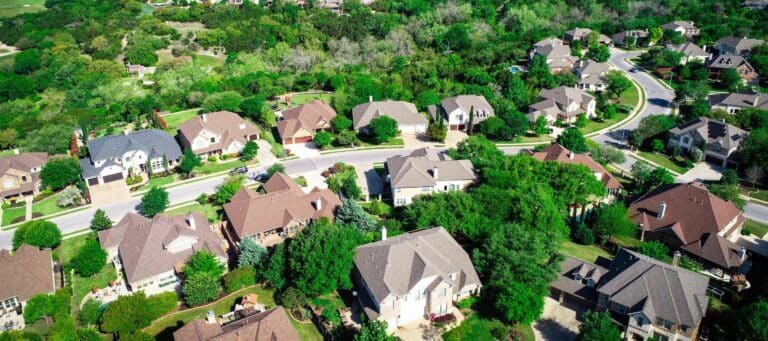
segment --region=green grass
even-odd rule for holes
[[[630,115],[627,113],[618,113],[613,119],[600,121],[590,120],[587,125],[583,128],[578,128],[583,134],[587,134],[604,129],[621,121],[627,118]]]
[[[332,309],[330,310],[340,309],[345,307],[344,303],[335,291],[329,294],[316,297],[311,300],[310,299],[310,303],[316,306],[322,307],[324,309]]]
[[[749,197],[764,201],[768,201],[768,190],[759,190],[757,191],[749,191],[748,195]]]
[[[512,144],[521,143],[531,143],[544,142],[553,140],[553,137],[549,135],[541,135],[539,136],[522,136],[517,138],[513,141],[493,141],[498,145]]]
[[[295,320],[289,316],[292,324],[296,330],[299,336],[299,339],[303,341],[320,341],[324,340],[322,335],[312,322],[300,322]]]
[[[198,174],[203,174],[207,175],[233,169],[242,166],[246,165],[246,163],[237,159],[236,161],[224,162],[208,162],[195,169],[194,172]]]
[[[77,307],[76,310],[79,310],[79,304],[87,294],[91,291],[94,286],[100,290],[109,286],[109,282],[117,279],[117,273],[112,262],[107,262],[100,272],[91,277],[81,277],[76,274],[73,274],[72,279],[73,292],[72,303],[73,307]]]
[[[291,97],[291,107],[301,105],[310,101],[314,99],[319,99],[325,101],[326,103],[330,103],[332,94],[322,93],[316,94],[296,94]],[[284,101],[286,95],[279,96],[279,101],[278,108],[282,109],[287,107]]]
[[[402,138],[394,138],[389,141],[383,143],[377,144],[373,143],[363,142],[363,146],[368,147],[392,146],[403,146],[404,142]]]
[[[764,237],[768,232],[768,225],[749,219],[747,219],[744,224],[742,231],[748,230],[754,235],[760,238]]]
[[[0,2],[0,17],[12,17],[20,14],[27,13],[32,13],[39,12],[45,10],[44,3],[45,5],[45,0],[4,0]]]
[[[601,256],[609,259],[613,258],[608,252],[594,245],[582,245],[569,241],[564,241],[561,243],[561,247],[560,251],[565,254],[574,257],[590,262],[594,262]]]
[[[205,318],[207,311],[213,310],[217,317],[233,310],[235,304],[239,299],[247,294],[254,293],[258,295],[258,302],[265,305],[269,308],[276,306],[274,299],[274,291],[260,286],[253,286],[247,288],[241,289],[209,306],[202,306],[167,315],[156,320],[143,331],[155,337],[159,340],[168,339],[172,339],[172,332],[192,320],[198,318]]]
[[[12,71],[15,59],[15,54],[12,54],[1,57],[0,58],[0,71]],[[12,150],[10,150],[11,154],[5,154],[7,150],[3,152],[3,156],[11,155],[13,154]]]
[[[223,65],[224,58],[221,56],[217,57],[213,56],[197,54],[192,55],[195,66],[204,67],[215,67]]]
[[[96,236],[92,234],[84,234],[66,239],[63,239],[61,243],[54,251],[58,256],[62,264],[69,264],[76,254],[89,238]]]
[[[688,171],[688,169],[677,163],[669,159],[670,158],[666,155],[653,152],[638,151],[638,155],[659,165],[672,171],[677,173],[682,174]]]
[[[156,186],[159,187],[163,187],[170,184],[174,183],[176,179],[176,174],[172,174],[167,176],[162,177],[158,177],[150,179],[146,184],[142,186],[142,189],[148,189]]]
[[[619,97],[619,103],[621,104],[628,105],[634,107],[638,105],[639,97],[639,93],[636,87],[633,85],[621,93]]]
[[[19,207],[15,207],[4,209],[2,211],[2,225],[5,226],[19,222],[21,221],[16,220],[19,218],[24,219],[26,210],[24,206]]]
[[[498,339],[490,332],[496,328],[510,328],[500,321],[479,316],[479,314],[475,313],[467,319],[459,326],[442,335],[443,339],[446,341],[473,340],[493,340]],[[511,328],[522,334],[523,341],[532,341],[535,339],[531,325],[516,325]]]
[[[170,132],[174,134],[180,125],[186,121],[196,116],[201,109],[197,108],[196,109],[192,109],[171,113],[162,117],[165,121],[167,125],[166,131]]]
[[[219,221],[219,214],[217,208],[210,204],[200,205],[198,202],[193,204],[187,205],[180,207],[170,209],[165,211],[164,214],[170,216],[185,215],[191,212],[196,212],[201,214],[207,218],[210,222],[214,222]]]
[[[43,215],[48,215],[60,212],[68,209],[75,208],[73,207],[60,207],[56,204],[58,195],[53,195],[39,202],[33,204],[32,210],[34,216],[36,212],[37,213]]]

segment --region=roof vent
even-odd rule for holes
[[[667,209],[667,205],[665,201],[661,201],[659,205],[658,211],[657,214],[657,218],[660,220],[664,218]]]

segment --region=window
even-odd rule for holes
[[[666,335],[660,333],[654,332],[653,332],[652,336],[655,340],[660,341],[669,341],[669,337]]]
[[[657,317],[656,322],[657,325],[665,329],[670,330],[671,330],[672,326],[672,323],[660,317]]]
[[[425,186],[421,188],[421,191],[424,192],[429,192],[433,189],[431,188],[433,187]]]
[[[396,203],[396,204],[401,205],[407,204],[406,203],[406,199],[404,198],[397,198]]]
[[[27,182],[27,177],[26,176],[22,176],[22,178],[21,176],[22,182]]]
[[[443,287],[445,288],[440,289],[439,296],[440,297],[446,297],[447,293],[447,288]]]
[[[213,143],[215,143],[215,137],[211,137],[213,138],[210,138],[210,142]]]

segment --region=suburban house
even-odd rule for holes
[[[287,109],[282,112],[282,119],[277,122],[277,130],[283,144],[305,143],[311,141],[317,131],[327,130],[331,128],[330,122],[337,114],[335,110],[329,105],[323,101],[315,99],[299,106],[293,108]]]
[[[578,58],[571,55],[571,50],[568,45],[564,45],[562,40],[555,38],[550,38],[537,42],[534,46],[529,59],[532,59],[534,55],[540,55],[544,56],[551,72],[554,73],[563,72],[572,70]]]
[[[731,114],[735,114],[738,110],[754,108],[755,109],[768,110],[768,94],[755,92],[753,93],[736,93],[714,94],[709,96],[708,100],[712,110],[723,110]]]
[[[107,136],[88,141],[89,157],[80,160],[80,164],[83,170],[83,177],[90,186],[125,179],[131,172],[138,173],[157,173],[169,171],[177,166],[182,154],[180,147],[172,136],[160,130],[150,129],[130,132],[120,135]]]
[[[606,189],[611,202],[619,193],[623,187],[617,179],[613,176],[601,165],[592,159],[589,155],[583,154],[577,154],[569,150],[558,143],[554,143],[537,152],[535,151],[530,151],[529,154],[536,159],[543,162],[550,161],[566,164],[577,164],[585,166],[594,172],[595,177],[602,182]]]
[[[741,6],[748,9],[753,10],[763,10],[767,8],[768,8],[768,0],[747,0],[743,2],[742,2]]]
[[[614,45],[627,47],[630,46],[644,46],[647,41],[648,37],[648,30],[628,30],[626,31],[619,32],[613,35],[612,38]]]
[[[402,206],[410,204],[417,195],[463,190],[477,179],[473,166],[469,160],[452,160],[449,156],[429,148],[422,148],[413,151],[409,156],[395,156],[387,159],[385,163],[386,181],[390,184],[392,199],[395,206]]]
[[[217,111],[219,112],[205,113],[196,116],[180,125],[178,130],[179,141],[183,147],[191,149],[195,154],[205,157],[212,155],[225,154],[239,154],[242,150],[247,142],[258,140],[259,137],[257,128],[252,124],[246,121],[238,115],[232,112],[226,111]]]
[[[594,97],[585,91],[580,89],[561,86],[553,89],[541,89],[539,95],[542,100],[529,106],[529,110],[528,117],[531,122],[535,122],[539,116],[544,116],[551,125],[559,119],[565,123],[571,123],[575,122],[579,114],[585,113],[588,118],[595,116],[595,111],[596,101]]]
[[[589,44],[588,38],[589,34],[593,32],[593,30],[586,28],[578,28],[578,27],[571,30],[565,31],[565,37],[564,41],[570,45],[574,41],[581,41],[583,47],[587,47]],[[612,44],[612,39],[602,34],[600,34],[597,42],[608,45]]]
[[[630,217],[636,222],[641,232],[641,240],[658,240],[666,244],[673,250],[682,250],[702,261],[704,268],[718,276],[724,276],[726,272],[737,271],[747,258],[746,250],[728,239],[734,236],[739,236],[745,220],[741,212],[735,205],[720,198],[709,192],[704,185],[694,182],[687,184],[676,184],[662,185],[639,198],[629,206]]]
[[[0,300],[0,332],[11,330],[19,330],[25,327],[23,315],[23,309],[28,299],[35,295],[52,293],[56,290],[56,285],[51,250],[40,250],[39,248],[24,244],[19,249],[12,253],[8,250],[0,250]]]
[[[475,130],[480,123],[489,117],[494,116],[494,109],[483,96],[475,95],[461,95],[448,98],[442,100],[439,106],[430,106],[428,110],[432,118],[436,120],[442,118],[449,130],[466,130],[468,125],[472,123],[472,129]]]
[[[374,118],[381,116],[388,116],[396,121],[401,132],[420,133],[426,132],[428,121],[425,116],[419,113],[415,104],[402,101],[394,101],[389,100],[385,101],[373,101],[355,106],[352,110],[352,114],[353,128],[358,131],[366,132],[369,124]]]
[[[720,80],[727,69],[734,69],[745,84],[752,84],[758,81],[759,77],[752,65],[743,57],[738,55],[718,55],[709,65],[709,71],[710,79],[715,80]]]
[[[680,53],[682,57],[679,64],[684,65],[692,61],[696,61],[700,62],[704,65],[711,57],[711,55],[695,44],[691,42],[687,42],[683,44],[667,44],[665,47],[670,50]]]
[[[11,156],[0,158],[0,180],[2,183],[2,188],[0,195],[4,199],[19,197],[25,195],[34,195],[40,192],[41,186],[41,182],[39,173],[50,157],[46,153],[18,153]]]
[[[174,340],[179,341],[240,340],[300,341],[300,338],[285,310],[281,305],[277,307],[261,312],[221,325],[217,322],[201,319],[194,319],[173,333]]]
[[[107,252],[109,261],[112,261],[116,268],[124,273],[128,285],[131,291],[142,291],[148,295],[177,290],[180,285],[179,274],[190,256],[198,251],[205,250],[213,253],[222,264],[226,265],[228,260],[223,241],[218,237],[205,216],[193,211],[186,216],[169,217],[158,215],[150,219],[134,213],[128,213],[110,229],[100,231],[98,236],[101,245]]]
[[[382,229],[382,240],[359,246],[356,252],[354,277],[359,300],[368,319],[386,321],[388,330],[392,330],[409,322],[420,321],[450,314],[454,311],[453,304],[472,295],[478,294],[482,285],[468,255],[442,226],[410,232],[391,238],[387,238],[386,229]]]
[[[679,32],[683,37],[691,38],[700,34],[700,29],[696,27],[692,21],[673,21],[662,25],[662,30],[669,30]]]
[[[725,122],[704,117],[700,117],[677,126],[669,131],[668,147],[677,149],[679,153],[688,152],[695,148],[701,149],[704,153],[706,160],[718,163],[721,167],[725,167],[730,163],[734,164],[738,162],[732,158],[732,157],[747,136],[747,132],[739,128]]]
[[[225,215],[225,228],[228,233],[232,243],[236,243],[244,238],[248,237],[266,247],[281,243],[288,237],[292,237],[311,222],[324,217],[331,219],[335,218],[335,211],[342,203],[338,196],[330,190],[315,188],[308,193],[304,192],[293,179],[282,173],[275,173],[263,186],[265,195],[244,187],[232,197],[231,201],[223,206]]]
[[[754,47],[764,44],[764,40],[758,39],[753,39],[745,37],[737,37],[730,36],[719,39],[716,44],[716,47],[720,54],[734,55],[749,56],[749,55]]]
[[[608,311],[614,321],[624,327],[624,340],[697,340],[698,330],[706,313],[709,301],[708,294],[709,277],[683,268],[679,266],[681,255],[677,251],[671,265],[641,254],[621,248],[613,260],[598,259],[610,264],[593,264],[577,258],[567,256],[561,264],[561,270],[558,276],[550,285],[553,296],[558,297],[560,302],[574,301],[600,311]]]
[[[602,91],[606,89],[607,85],[607,78],[605,77],[611,67],[606,63],[599,63],[592,60],[581,60],[576,64],[575,71],[579,79],[576,85],[577,88],[589,91]]]

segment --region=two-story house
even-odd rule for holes
[[[387,159],[385,163],[386,180],[390,185],[392,199],[395,206],[402,206],[410,204],[416,196],[440,192],[464,190],[477,179],[472,163],[468,160],[453,160],[447,155],[428,148],[414,150],[409,156],[395,156]]]
[[[612,38],[614,45],[619,46],[629,47],[636,46],[645,46],[648,42],[648,29],[644,30],[630,30],[619,32],[613,35]]]
[[[697,45],[691,42],[680,44],[667,44],[665,47],[666,49],[680,53],[682,57],[679,64],[684,65],[690,62],[699,62],[705,65],[711,57],[711,54],[708,53],[703,49]]]
[[[571,50],[568,45],[564,45],[562,40],[555,38],[549,38],[535,43],[529,55],[529,61],[536,55],[540,55],[544,57],[551,73],[568,72],[572,71],[574,66],[578,59],[577,57],[571,55]]]
[[[80,160],[84,178],[89,186],[125,179],[130,172],[155,174],[170,171],[178,165],[182,154],[180,147],[172,136],[160,130],[150,129],[130,132],[120,135],[107,136],[88,141],[89,157]]]
[[[461,95],[448,98],[442,100],[439,106],[429,106],[428,111],[434,120],[443,119],[449,130],[458,130],[462,131],[470,129],[476,130],[480,123],[489,117],[494,116],[494,109],[483,96],[475,95]],[[469,127],[471,121],[472,127]]]
[[[54,274],[54,267],[52,259],[51,250],[44,250],[24,244],[19,249],[12,253],[8,250],[0,250],[0,300],[0,332],[11,330],[19,330],[25,327],[23,315],[23,310],[28,299],[35,295],[53,293],[56,288],[56,282]]]
[[[367,132],[371,120],[380,116],[387,116],[393,119],[397,122],[399,131],[411,133],[422,133],[426,132],[428,124],[426,117],[418,112],[415,104],[402,101],[393,101],[389,100],[385,101],[373,101],[355,106],[352,110],[353,129],[362,132]]]
[[[224,205],[225,223],[224,227],[228,232],[234,244],[247,237],[266,247],[281,243],[288,237],[292,237],[311,222],[322,217],[334,219],[336,210],[342,203],[338,196],[329,190],[316,188],[306,193],[298,186],[294,180],[282,173],[276,173],[262,186],[266,194],[261,194],[244,187],[233,196],[230,202]]]
[[[624,340],[674,340],[687,341],[696,340],[701,321],[707,311],[709,278],[701,274],[679,267],[681,254],[676,252],[671,265],[629,250],[621,248],[607,267],[595,264],[569,256],[561,263],[561,270],[558,276],[550,285],[553,295],[559,297],[561,303],[567,300],[574,300],[600,311],[608,311],[614,321],[620,324],[625,330]]]
[[[720,55],[739,55],[744,57],[748,57],[754,47],[764,44],[766,41],[759,39],[755,39],[744,37],[739,37],[729,36],[717,40],[716,47]]]
[[[709,192],[704,185],[694,182],[686,184],[676,184],[662,185],[634,201],[629,208],[629,215],[637,225],[641,233],[641,240],[657,240],[667,245],[670,249],[685,251],[703,264],[704,268],[717,275],[723,276],[727,273],[738,271],[746,259],[746,250],[729,240],[733,236],[739,236],[745,220],[740,209],[730,202],[724,200]]]
[[[305,143],[312,141],[316,132],[331,129],[331,121],[337,114],[333,108],[322,100],[313,100],[293,108],[287,109],[282,112],[282,117],[277,123],[277,130],[283,144]]]
[[[353,276],[363,310],[369,319],[387,322],[388,331],[415,321],[423,321],[454,312],[453,303],[478,293],[482,285],[468,255],[442,226],[410,232],[391,238],[387,238],[386,229],[382,229],[382,240],[357,247]]]
[[[205,217],[198,213],[193,212],[185,216],[170,217],[158,215],[150,219],[134,213],[128,213],[117,223],[112,228],[100,231],[98,236],[102,247],[107,251],[109,261],[113,262],[118,272],[123,271],[129,289],[134,292],[141,291],[149,295],[178,290],[180,286],[179,274],[190,256],[198,251],[206,250],[214,254],[221,264],[227,264],[227,254],[224,247],[225,243],[217,235]]]
[[[679,33],[683,36],[687,38],[691,38],[700,34],[700,29],[696,27],[692,21],[673,21],[662,25],[662,30],[668,30],[675,31]]]
[[[589,46],[589,35],[594,31],[588,28],[580,28],[579,27],[566,31],[564,37],[565,37],[564,41],[570,45],[575,41],[580,41],[583,47]],[[613,43],[612,39],[602,34],[598,34],[597,38],[597,42],[602,44],[609,45]]]
[[[759,76],[752,65],[743,57],[738,55],[720,55],[710,62],[708,67],[710,79],[717,81],[721,80],[724,73],[729,69],[735,70],[744,84],[753,84],[759,80]]]
[[[184,148],[189,148],[196,154],[203,157],[221,154],[239,154],[245,146],[248,141],[257,141],[259,137],[257,128],[252,124],[233,112],[225,111],[217,111],[219,112],[206,113],[196,116],[180,125],[178,130],[179,141]]]
[[[599,63],[592,60],[582,60],[577,63],[575,68],[576,74],[579,79],[576,84],[576,88],[588,91],[604,91],[607,87],[607,80],[606,75],[610,69],[609,65],[606,63]]]
[[[756,92],[744,92],[742,93],[719,93],[709,95],[708,100],[712,111],[713,110],[722,110],[730,114],[734,114],[739,111],[745,109],[755,109],[768,110],[768,94]]]
[[[730,163],[735,164],[739,163],[732,157],[747,136],[747,132],[739,128],[724,122],[703,117],[700,117],[677,126],[669,131],[668,147],[677,149],[679,153],[686,153],[695,148],[701,149],[704,153],[706,160],[719,163],[724,168]]]
[[[595,112],[596,100],[592,95],[581,89],[562,86],[552,89],[541,89],[539,95],[542,100],[529,106],[529,110],[528,117],[531,122],[535,122],[540,116],[544,116],[551,125],[558,120],[569,124],[575,122],[579,114],[584,113],[588,118],[595,117]]]
[[[0,196],[5,199],[27,195],[34,195],[38,193],[41,188],[41,181],[39,177],[39,173],[50,157],[45,153],[18,153],[11,156],[0,158],[0,184],[2,184],[0,191]]]
[[[173,333],[173,340],[178,341],[205,341],[244,340],[297,341],[301,340],[288,315],[282,305],[268,310],[249,315],[222,325],[216,321],[200,319],[190,321]]]

